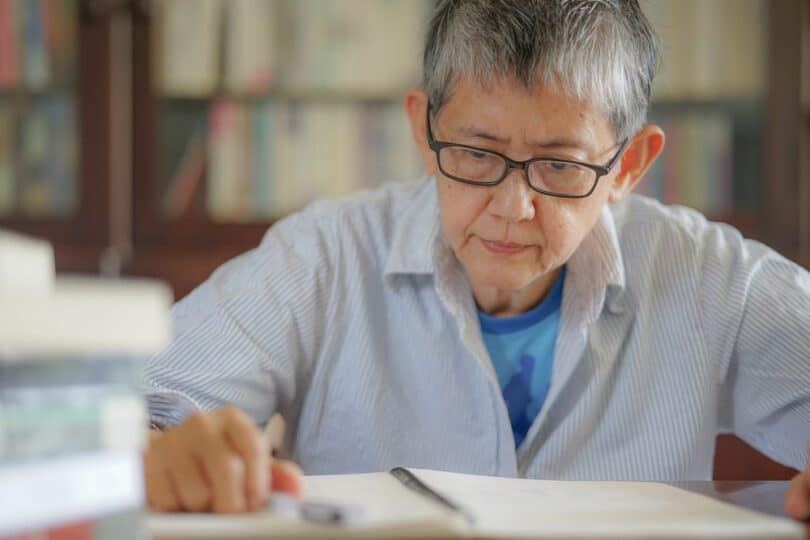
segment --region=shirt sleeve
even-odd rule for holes
[[[145,374],[145,391],[152,425],[162,427],[181,423],[188,415],[200,410],[208,411],[226,405],[233,405],[243,410],[258,424],[264,424],[275,411],[289,416],[300,403],[323,330],[323,320],[328,314],[331,268],[328,252],[327,232],[319,226],[313,216],[306,211],[289,217],[275,225],[268,231],[259,247],[228,262],[215,271],[209,279],[173,307],[172,316],[174,337],[168,349],[147,362]]]
[[[776,461],[798,469],[807,467],[807,448],[810,441],[810,273],[760,243],[744,239],[731,228],[714,226],[704,236],[701,276],[703,280],[704,324],[712,357],[721,359],[721,391],[719,416],[720,430],[732,432]]]

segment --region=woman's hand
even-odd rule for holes
[[[234,407],[225,407],[209,413],[197,413],[178,426],[163,432],[150,432],[149,444],[144,459],[147,499],[150,509],[167,512],[180,511],[231,513],[255,510],[265,504],[270,491],[285,491],[299,496],[301,488],[301,470],[291,462],[271,459],[269,448],[261,432],[244,412]]]
[[[806,469],[793,478],[785,498],[785,504],[788,514],[792,517],[799,520],[805,520],[810,519],[810,459],[809,461]],[[810,445],[808,448],[808,457],[810,458]]]

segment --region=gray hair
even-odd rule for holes
[[[660,44],[650,24],[643,14],[637,0],[439,0],[429,26],[424,55],[423,85],[435,112],[445,104],[457,76],[463,75],[486,85],[496,79],[515,78],[529,90],[537,83],[560,89],[564,94],[578,101],[592,101],[604,111],[619,140],[632,135],[644,125],[652,83],[660,58]]]

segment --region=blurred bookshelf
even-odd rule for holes
[[[767,62],[768,52],[768,2],[761,0],[642,0],[642,7],[661,37],[663,44],[663,61],[654,85],[649,121],[662,127],[666,135],[666,149],[639,186],[638,192],[658,199],[668,204],[680,204],[697,209],[714,220],[728,222],[741,229],[746,235],[755,237],[759,234],[758,214],[764,195],[762,179],[764,163],[763,143],[768,86]]]
[[[148,275],[169,276],[180,295],[196,285],[224,260],[257,244],[270,224],[316,198],[335,197],[390,181],[413,179],[420,171],[419,158],[413,145],[403,105],[404,93],[420,80],[422,43],[431,5],[430,0],[236,0],[204,0],[193,5],[176,1],[155,2],[135,25],[136,110],[135,127],[135,174],[144,189],[135,192],[135,243],[137,247],[131,270]]]
[[[62,270],[98,273],[100,259],[112,242],[111,221],[112,217],[110,151],[117,138],[113,133],[110,118],[115,102],[111,80],[113,53],[111,38],[116,13],[126,12],[126,0],[1,0],[0,5],[0,226],[23,231],[49,240],[55,245],[57,265]]]
[[[337,196],[385,182],[413,178],[420,170],[401,102],[406,89],[420,79],[422,43],[431,0],[103,0],[1,0],[0,24],[17,28],[2,38],[17,43],[0,56],[0,225],[46,237],[55,243],[59,269],[154,276],[168,280],[180,298],[225,260],[256,245],[271,223],[316,198]],[[649,120],[662,125],[668,137],[665,152],[638,190],[668,203],[685,204],[736,227],[807,266],[810,262],[810,156],[808,0],[642,0],[642,6],[665,41],[664,62],[655,86]],[[7,13],[43,11],[58,6],[65,21],[54,26],[50,15],[39,13],[41,30]],[[9,79],[8,51],[16,50],[17,77]],[[68,44],[54,51],[54,38]]]

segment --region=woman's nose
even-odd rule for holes
[[[493,187],[494,193],[490,203],[492,212],[499,217],[509,221],[516,222],[533,219],[535,215],[533,200],[536,194],[529,185],[524,171],[520,169],[512,169],[507,177],[499,184]]]

